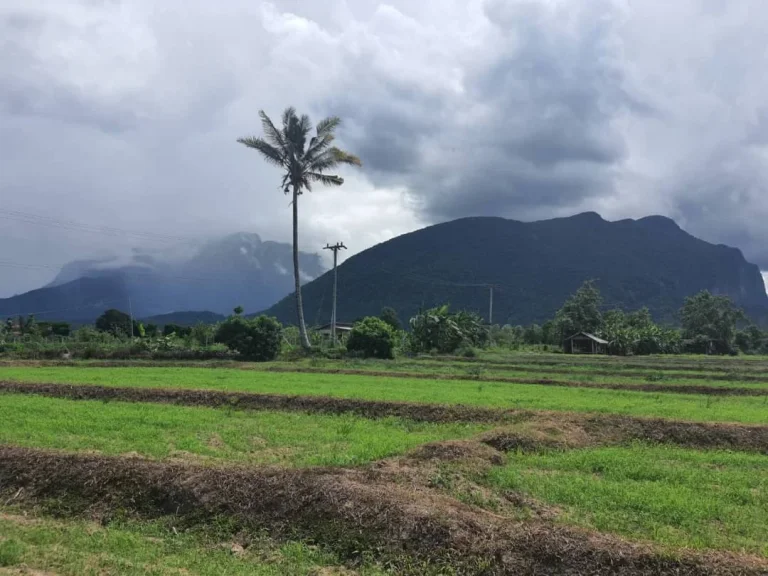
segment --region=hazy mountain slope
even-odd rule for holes
[[[257,234],[238,233],[190,248],[186,254],[175,249],[144,252],[137,251],[129,258],[71,262],[61,270],[57,278],[46,287],[0,301],[0,315],[15,314],[19,311],[53,311],[45,318],[65,320],[95,319],[107,306],[106,302],[128,312],[129,301],[135,317],[139,318],[190,310],[203,310],[225,315],[239,304],[252,313],[271,305],[293,290],[291,245],[261,240]],[[315,278],[324,272],[319,255],[300,253],[300,265],[305,281]],[[90,288],[87,292],[78,292],[72,287],[81,285]],[[74,301],[77,306],[87,306],[84,310],[69,311]],[[80,279],[92,281],[77,284]]]

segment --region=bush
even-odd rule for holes
[[[379,318],[373,317],[367,317],[355,324],[349,336],[347,343],[347,350],[353,354],[358,353],[364,357],[369,357],[385,359],[390,359],[394,357],[394,352],[395,342],[394,333],[390,325]]]
[[[442,354],[454,353],[460,346],[486,347],[489,340],[489,333],[479,316],[473,313],[462,311],[454,314],[450,313],[447,304],[420,313],[411,319],[411,345],[414,352],[435,352]]]
[[[231,316],[220,325],[215,334],[215,341],[226,345],[229,349],[237,352],[244,358],[256,361],[270,361],[275,359],[280,351],[282,332],[282,326],[276,319],[264,316],[251,319],[244,318],[240,316]]]

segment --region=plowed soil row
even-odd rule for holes
[[[126,512],[149,518],[174,514],[181,525],[209,525],[225,517],[232,529],[253,534],[265,529],[272,535],[308,538],[332,548],[351,562],[364,553],[371,553],[394,566],[398,574],[424,574],[449,565],[460,574],[511,575],[631,575],[720,576],[765,574],[768,564],[761,559],[737,555],[681,553],[677,558],[648,546],[632,544],[613,537],[557,526],[542,520],[515,522],[465,504],[414,483],[399,484],[384,469],[340,470],[315,469],[299,470],[221,469],[188,465],[151,462],[139,459],[64,454],[0,446],[0,492],[24,503],[51,505],[52,499],[68,514],[95,514],[108,517],[115,512]]]
[[[680,384],[676,385],[647,383],[613,383],[561,380],[546,378],[521,378],[501,376],[477,376],[454,374],[440,374],[417,372],[389,371],[377,371],[354,369],[287,367],[270,367],[267,371],[283,373],[312,373],[373,376],[380,377],[437,380],[468,381],[487,382],[582,388],[606,389],[656,393],[669,393],[720,396],[753,396],[757,397],[768,396],[768,389]]]
[[[25,394],[76,400],[105,400],[161,403],[191,406],[220,407],[255,410],[276,410],[334,414],[352,413],[369,418],[397,417],[426,422],[465,422],[532,423],[531,430],[554,430],[557,434],[553,439],[544,434],[521,440],[518,433],[499,433],[497,439],[489,438],[487,442],[498,449],[507,450],[533,445],[572,448],[593,445],[623,443],[635,440],[656,443],[669,443],[687,447],[728,449],[768,453],[768,426],[754,426],[731,424],[700,423],[606,415],[595,415],[507,410],[457,405],[441,405],[310,396],[295,396],[183,389],[115,387],[88,385],[0,382],[0,392]]]

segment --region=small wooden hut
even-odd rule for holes
[[[607,354],[608,342],[592,334],[584,332],[580,332],[565,339],[563,343],[563,349],[565,353],[576,354]]]

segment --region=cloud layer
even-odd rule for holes
[[[766,83],[768,7],[760,1],[680,0],[673,2],[626,0],[437,0],[423,1],[300,0],[205,2],[201,0],[51,0],[45,1],[5,0],[0,13],[0,261],[56,267],[76,257],[94,257],[138,243],[137,235],[112,236],[15,219],[2,209],[168,236],[199,236],[246,229],[283,242],[290,238],[288,201],[278,189],[279,175],[234,139],[259,132],[258,109],[277,115],[288,103],[318,118],[333,113],[343,117],[342,144],[362,156],[364,170],[344,173],[348,183],[341,189],[315,191],[301,202],[302,250],[312,250],[341,239],[355,251],[425,224],[468,215],[494,215],[530,220],[595,209],[610,219],[665,213],[698,237],[739,246],[749,259],[768,269],[767,134]],[[44,268],[1,268],[0,296],[38,285],[54,272]]]

